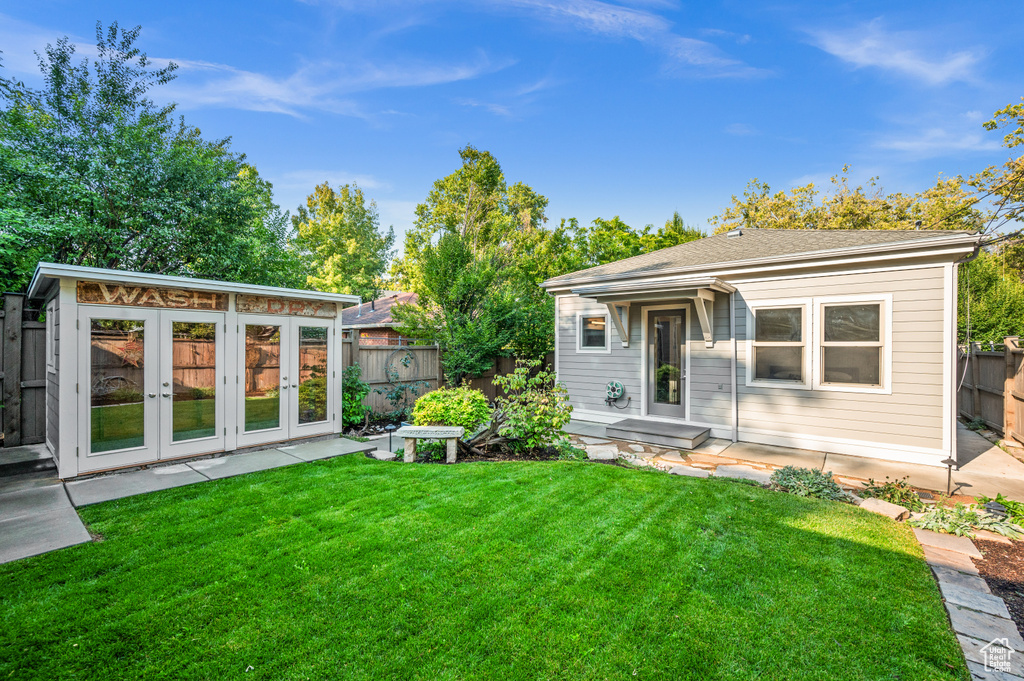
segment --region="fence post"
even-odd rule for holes
[[[21,370],[22,348],[22,324],[24,295],[8,293],[4,295],[3,354],[3,421],[4,447],[20,445],[22,437],[21,424]]]
[[[972,376],[972,421],[982,417],[980,401],[980,366],[978,362],[978,354],[980,351],[980,343],[974,342],[970,342],[970,357]]]
[[[436,350],[437,372],[437,389],[444,387],[444,375],[442,361],[442,352],[439,343],[435,343]]]
[[[1018,346],[1019,337],[1005,337],[1004,342],[1005,366],[1005,377],[1003,391],[1004,414],[1003,419],[1003,434],[1004,440],[1019,441],[1015,430],[1017,399],[1015,395],[1016,383],[1016,366],[1015,351]]]

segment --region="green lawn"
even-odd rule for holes
[[[603,465],[570,462],[438,465],[402,465],[349,456],[135,497],[82,509],[83,519],[102,541],[0,566],[0,679],[333,679],[337,678],[464,679],[967,679],[960,652],[948,626],[936,586],[907,527],[849,506],[800,498],[724,480],[697,480]]]

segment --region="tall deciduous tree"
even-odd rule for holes
[[[294,244],[306,270],[306,286],[318,290],[358,295],[366,299],[376,298],[381,288],[381,279],[393,254],[392,248],[395,239],[393,227],[385,234],[380,229],[378,212],[374,201],[367,201],[362,190],[355,184],[345,184],[335,190],[326,182],[316,186],[314,192],[308,196],[305,206],[300,206],[291,220],[295,231]]]
[[[277,232],[271,242],[264,239],[270,233],[256,234],[269,206],[251,195],[261,190],[244,164],[244,157],[230,152],[229,140],[206,141],[199,130],[173,119],[174,105],[158,106],[149,97],[150,90],[174,79],[174,63],[156,69],[135,44],[140,28],[122,31],[115,21],[106,29],[96,24],[97,58],[75,63],[75,48],[65,36],[38,57],[45,84],[39,93],[11,80],[3,80],[0,94],[5,104],[0,116],[0,282],[7,290],[22,288],[39,258],[73,264],[215,278],[242,277],[253,283],[282,283],[283,268],[273,264],[286,257],[284,241]]]

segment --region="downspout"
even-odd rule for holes
[[[735,317],[736,313],[735,302],[736,290],[729,294],[730,327],[731,349],[731,390],[732,412],[732,442],[738,442],[738,402],[737,379],[737,343]]]

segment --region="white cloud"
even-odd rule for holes
[[[989,152],[1000,148],[999,141],[986,137],[982,132],[950,130],[936,127],[906,135],[892,135],[877,139],[873,145],[877,148],[903,152],[915,158],[928,158],[964,152]]]
[[[873,67],[898,73],[928,85],[936,86],[958,81],[965,82],[975,82],[979,80],[977,69],[983,56],[980,50],[946,51],[938,55],[939,49],[926,50],[924,34],[907,31],[889,31],[884,28],[880,20],[876,20],[848,30],[836,31],[819,30],[810,32],[817,47],[857,68]]]
[[[748,34],[742,34],[715,28],[707,28],[705,29],[701,29],[700,34],[709,37],[716,37],[728,39],[740,44],[748,44],[751,40],[751,36]]]
[[[748,136],[758,134],[758,131],[750,125],[743,123],[734,123],[725,127],[724,131],[728,134],[738,136]]]

